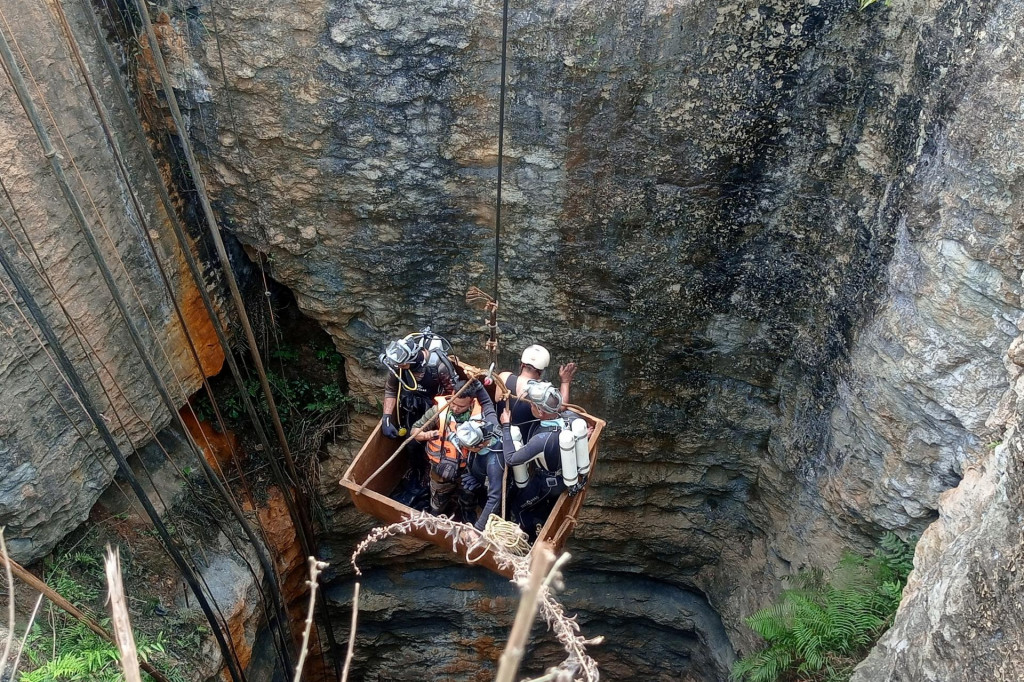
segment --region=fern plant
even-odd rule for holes
[[[29,665],[17,675],[18,682],[123,682],[124,677],[119,664],[119,653],[116,646],[100,638],[83,623],[60,611],[53,611],[49,619],[50,627],[46,632],[37,620],[27,639],[24,654]],[[46,560],[47,571],[46,582],[64,597],[88,613],[92,612],[102,593],[103,568],[99,559],[94,555],[82,552],[55,554]],[[136,631],[135,636],[139,658],[145,662],[156,658],[173,680],[182,681],[183,677],[172,665],[165,646],[163,632],[158,633],[154,639]],[[109,630],[109,619],[98,619],[101,626]],[[143,674],[144,680],[152,680],[148,675]]]
[[[54,633],[56,655],[52,655],[48,660],[44,661],[31,640],[26,652],[31,662],[38,667],[19,676],[20,682],[55,682],[60,680],[90,682],[123,682],[124,678],[118,663],[119,653],[115,646],[101,639],[79,621],[70,621]],[[137,635],[137,649],[141,660],[148,661],[156,654],[166,653],[161,633],[154,642]]]
[[[912,567],[913,547],[890,532],[882,538],[873,558],[846,555],[827,581],[819,570],[803,572],[795,578],[796,587],[783,592],[778,602],[755,613],[746,619],[747,625],[766,641],[767,647],[737,661],[730,678],[736,682],[775,682],[782,679],[816,680],[822,682],[837,682],[848,679],[853,667],[888,626],[898,606],[907,577]]]

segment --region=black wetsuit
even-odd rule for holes
[[[478,530],[484,530],[488,518],[492,513],[500,514],[504,467],[503,453],[501,443],[495,439],[492,443],[478,453],[471,455],[469,463],[468,472],[476,481],[485,497],[482,501],[482,510],[479,516],[475,521],[475,525]]]
[[[532,464],[529,480],[524,488],[512,488],[509,497],[511,511],[532,541],[536,538],[536,528],[545,522],[559,496],[566,488],[561,475],[561,454],[559,444],[560,425],[544,421],[536,424],[528,441],[517,452],[512,442],[509,424],[503,425],[503,449],[506,466],[520,465],[542,456],[543,465]],[[558,415],[567,423],[580,417],[576,413],[565,411]]]
[[[413,425],[432,405],[433,397],[452,393],[456,377],[449,361],[435,351],[430,353],[418,368],[402,370],[402,382],[404,386],[400,390],[398,378],[393,374],[388,374],[385,385],[385,398],[398,398],[398,425],[409,430]],[[415,386],[415,390],[407,390],[405,386]]]
[[[528,441],[537,421],[532,413],[530,403],[524,399],[518,398],[517,387],[519,375],[511,374],[505,381],[505,385],[511,394],[507,400],[510,405],[510,424],[521,428],[524,443]],[[496,406],[499,413],[503,411],[505,400]]]

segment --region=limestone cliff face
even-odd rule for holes
[[[611,422],[599,473],[574,545],[581,562],[627,584],[636,571],[706,596],[741,649],[752,641],[738,619],[764,603],[779,578],[808,563],[828,563],[845,546],[867,546],[882,529],[918,531],[934,518],[941,492],[955,485],[992,436],[985,423],[1008,386],[1001,360],[1021,318],[1017,136],[1007,133],[1021,96],[1010,31],[1022,10],[1016,2],[909,2],[858,13],[846,2],[708,4],[649,0],[614,3],[553,1],[513,7],[511,19],[505,227],[500,254],[503,338],[508,365],[528,342],[547,344],[557,363],[576,358],[584,368],[574,396]],[[242,240],[269,255],[274,276],[294,290],[302,307],[322,322],[348,357],[353,391],[370,398],[380,389],[374,357],[387,338],[429,323],[473,356],[481,329],[460,299],[470,284],[489,288],[496,151],[499,17],[492,6],[470,0],[305,2],[295,7],[233,0],[219,4],[222,54],[195,17],[171,5],[171,23],[193,46],[180,66],[197,111],[217,125],[190,131],[205,147],[211,179]],[[238,125],[228,124],[229,97]]]
[[[846,1],[696,3],[666,0],[607,2],[545,0],[511,7],[504,227],[500,249],[503,357],[510,367],[523,345],[543,342],[558,363],[575,358],[582,367],[573,397],[610,421],[600,468],[572,547],[580,572],[567,605],[623,642],[597,654],[609,669],[668,679],[721,679],[734,652],[753,643],[740,618],[766,603],[782,577],[807,564],[829,564],[845,546],[868,547],[881,530],[919,531],[935,518],[942,494],[985,458],[1011,458],[1014,448],[987,449],[1013,411],[1003,359],[1022,319],[1019,166],[1020,63],[1013,36],[1024,9],[1016,0],[900,2],[859,13]],[[462,300],[468,286],[491,287],[500,23],[495,4],[472,0],[303,0],[285,5],[257,0],[225,0],[212,5],[165,1],[153,12],[204,166],[225,221],[328,331],[346,356],[352,393],[373,400],[383,380],[374,359],[387,339],[429,323],[477,360],[483,328]],[[378,578],[374,647],[361,661],[364,671],[418,679],[417,659],[453,668],[491,660],[483,640],[436,648],[434,631],[393,604],[420,599],[458,627],[487,629],[462,620],[461,575],[402,545],[388,552],[389,579]],[[25,125],[11,105],[3,110],[4,148],[13,150],[12,193],[24,203],[93,334],[106,342],[139,413],[160,423],[159,410],[72,230],[38,161]],[[33,468],[56,451],[94,484],[99,480],[73,435],[54,417],[37,426],[7,410],[0,418],[12,472],[0,485],[12,503],[0,511],[34,534],[23,554],[42,552],[82,511],[90,488],[47,479],[52,496],[33,503]],[[72,104],[63,115],[99,176],[110,164],[56,32],[29,46],[53,66],[51,84]],[[112,172],[93,191],[107,211],[150,311],[167,309]],[[3,396],[28,414],[53,412],[12,348],[34,348],[24,340],[4,350]],[[339,568],[363,526],[337,490],[330,549]],[[921,570],[957,571],[945,542],[927,541]],[[185,367],[171,317],[153,318],[177,368]],[[325,463],[325,481],[340,474],[351,446]],[[410,665],[395,667],[383,655],[398,642]],[[905,656],[900,674],[912,680],[923,661]],[[428,599],[424,586],[456,585]],[[632,646],[628,632],[649,635]],[[671,615],[649,605],[672,603]]]
[[[945,371],[927,373],[926,389],[945,384],[953,402],[950,412],[960,423],[977,425],[984,419],[994,432],[983,451],[963,461],[963,479],[959,486],[939,495],[938,520],[927,528],[917,547],[915,566],[894,624],[853,676],[853,682],[973,679],[998,681],[1019,679],[1024,646],[1024,623],[1019,606],[1023,595],[1018,575],[1024,556],[1024,495],[1021,465],[1024,453],[1020,429],[1024,405],[1024,340],[1018,333],[1024,326],[1014,310],[990,309],[989,321],[975,320],[977,296],[999,302],[1013,300],[994,292],[1019,293],[1021,281],[1009,281],[997,275],[991,265],[1020,258],[1020,195],[1014,189],[1019,178],[1020,120],[1004,115],[1024,101],[1021,55],[1006,49],[999,34],[1021,21],[1021,7],[1001,6],[992,14],[976,52],[993,58],[981,59],[958,112],[951,119],[932,172],[933,182],[945,185],[929,214],[935,217],[949,216],[956,237],[935,242],[939,253],[930,267],[918,267],[916,271],[970,273],[975,285],[954,293],[939,276],[926,277],[924,289],[933,296],[926,305],[918,295],[914,310],[953,310],[963,327],[980,327],[991,320],[993,335],[982,340],[984,346],[1003,349],[1005,335],[1015,336],[1003,360],[1009,385],[995,411],[978,410],[978,395],[967,390],[982,371],[994,377],[1000,368],[966,361],[978,351],[962,345],[962,335],[950,333],[928,356],[940,360]],[[976,179],[967,191],[949,178],[961,178],[966,173]],[[914,282],[900,277],[904,292]],[[923,315],[912,324],[923,330]],[[941,439],[941,446],[957,445]]]
[[[127,451],[148,441],[170,418],[162,407],[94,261],[7,78],[0,83],[0,176],[9,195],[0,197],[0,246],[13,258],[84,379],[97,406]],[[6,275],[0,280],[0,423],[0,526],[5,526],[12,555],[20,562],[40,557],[83,520],[101,492],[109,485],[115,464],[35,334],[36,327],[14,305]],[[128,191],[119,177],[87,90],[49,6],[38,2],[15,0],[3,7],[12,28],[6,35],[13,45],[37,106],[45,115],[44,100],[54,118],[45,120],[64,167],[117,282],[157,364],[176,398],[194,392],[200,380],[151,254],[141,236],[142,225],[130,207]],[[194,284],[179,275],[185,266],[142,168],[140,150],[119,124],[117,138],[141,192],[150,228],[176,287],[175,292],[208,372],[217,372],[223,358]],[[126,121],[126,114],[118,107],[77,2],[65,4],[112,121]],[[75,332],[57,303],[57,296],[65,304],[81,335]],[[41,263],[53,285],[52,291],[34,269]]]

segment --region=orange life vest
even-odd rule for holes
[[[439,410],[438,422],[443,425],[440,429],[441,435],[428,441],[425,446],[428,458],[432,463],[439,464],[443,458],[457,463],[460,469],[466,466],[468,459],[468,453],[462,454],[449,439],[448,436],[455,431],[461,421],[456,419],[450,408],[450,398],[445,396],[435,397],[435,403]],[[474,399],[470,412],[470,419],[479,418],[482,410],[481,405]]]
[[[468,453],[464,454],[446,437],[439,437],[430,440],[426,444],[426,452],[429,460],[435,464],[440,464],[442,459],[455,462],[460,470],[468,464]]]

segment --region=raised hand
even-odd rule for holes
[[[566,384],[571,382],[578,368],[576,362],[570,362],[565,365],[560,366],[559,371],[559,377],[562,383]]]

